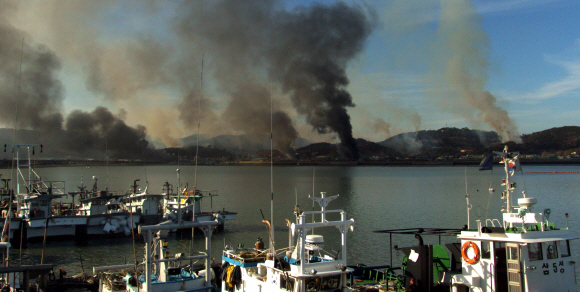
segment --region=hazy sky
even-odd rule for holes
[[[89,112],[102,105],[131,126],[144,125],[151,139],[168,145],[177,143],[177,139],[197,132],[198,100],[203,95],[200,132],[213,135],[269,132],[269,94],[274,95],[274,109],[284,113],[281,118],[290,124],[300,136],[317,141],[337,141],[340,130],[329,121],[316,118],[320,110],[332,107],[322,100],[313,111],[301,98],[300,86],[317,86],[292,79],[296,75],[295,68],[279,73],[277,68],[292,68],[300,59],[304,50],[308,57],[320,59],[325,53],[310,54],[322,38],[339,34],[343,43],[320,41],[322,46],[331,43],[337,47],[327,50],[339,73],[344,67],[347,80],[340,74],[335,75],[338,89],[344,89],[352,98],[341,105],[350,116],[353,136],[378,142],[401,132],[438,129],[445,126],[497,130],[505,139],[554,127],[580,124],[580,52],[579,1],[517,0],[491,1],[482,0],[432,1],[416,0],[376,1],[346,1],[345,9],[334,1],[262,1],[257,5],[242,1],[0,1],[0,24],[18,30],[27,46],[34,48],[43,45],[55,54],[61,66],[55,69],[56,78],[62,83],[62,98],[55,104],[65,117],[74,110]],[[346,17],[340,21],[326,20],[326,26],[310,19],[312,15],[323,17]],[[313,12],[314,7],[334,7],[331,13]],[[15,42],[11,57],[19,56],[22,43]],[[315,29],[328,29],[328,34],[311,32]],[[9,120],[3,120],[5,127],[11,127]],[[200,82],[203,58],[203,82]],[[365,19],[354,19],[364,14]]]

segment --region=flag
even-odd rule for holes
[[[489,155],[485,155],[484,159],[480,162],[479,167],[479,169],[480,171],[485,170],[492,170],[493,166],[493,154],[487,154]]]
[[[519,169],[519,155],[516,155],[513,159],[509,159],[508,162],[508,170],[510,174],[510,176],[513,176],[515,172]]]

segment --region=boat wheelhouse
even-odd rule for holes
[[[538,199],[527,197],[524,191],[516,206],[512,206],[511,199],[513,193],[517,188],[516,183],[510,183],[510,177],[514,174],[519,153],[508,153],[506,148],[503,152],[494,152],[501,159],[506,175],[501,185],[506,187],[500,197],[506,200],[506,205],[502,209],[502,217],[498,219],[487,219],[484,223],[477,219],[477,225],[474,229],[466,225],[464,229],[435,229],[431,228],[384,230],[374,231],[378,233],[401,234],[414,234],[419,241],[419,245],[394,249],[405,254],[401,267],[386,269],[382,276],[385,281],[384,289],[423,291],[480,291],[484,292],[557,291],[577,291],[575,272],[576,258],[571,254],[570,241],[580,237],[570,231],[567,224],[568,214],[560,214],[566,218],[566,227],[558,228],[550,221],[551,209],[545,209],[540,212],[533,211]],[[432,245],[423,244],[423,235],[446,235],[455,236],[460,242],[444,244],[447,249],[438,244]],[[467,202],[469,207],[469,196]]]
[[[132,214],[125,210],[120,209],[118,199],[122,196],[116,195],[111,195],[106,191],[98,191],[96,196],[80,200],[81,205],[76,217],[83,217],[87,218],[86,227],[86,235],[89,237],[95,237],[109,235],[113,236],[122,235],[129,236],[131,233],[131,228],[136,228],[136,224],[139,222],[140,214]]]
[[[321,211],[313,211],[301,212],[296,209],[297,222],[289,224],[291,233],[289,247],[285,248],[286,253],[279,254],[271,243],[269,249],[264,249],[261,242],[256,243],[256,248],[248,249],[241,248],[224,250],[222,258],[222,268],[227,267],[222,273],[227,273],[227,277],[223,278],[221,291],[346,291],[347,275],[351,270],[347,266],[346,232],[353,227],[354,220],[346,218],[346,212],[342,210],[327,210],[328,203],[339,196],[333,196],[329,197],[323,192],[320,197],[309,197],[321,206]],[[329,254],[323,251],[324,239],[322,235],[308,234],[313,228],[339,231],[340,239],[340,251],[336,254]],[[320,221],[308,222],[307,219],[311,216],[319,216]],[[269,220],[262,221],[271,229]],[[334,221],[332,217],[339,217]]]
[[[219,231],[223,230],[224,228],[225,221],[235,220],[237,213],[228,211],[224,209],[219,211],[213,211],[213,197],[218,196],[218,190],[191,190],[189,191],[185,191],[180,195],[166,195],[164,201],[165,211],[164,218],[179,224],[182,221],[191,221],[195,222],[210,221],[217,217],[220,219],[221,224],[217,227]],[[202,200],[207,197],[210,201],[210,211],[202,211]]]
[[[128,196],[123,199],[123,201],[125,206],[131,213],[140,214],[140,224],[150,225],[160,223],[163,216],[163,200],[166,195],[160,194],[149,194],[146,187],[143,192],[139,192],[137,183],[139,179],[135,180],[132,188],[133,192]]]

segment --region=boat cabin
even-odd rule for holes
[[[61,198],[62,195],[43,195],[34,196],[26,198],[21,199],[20,214],[23,218],[43,218],[48,217],[52,215],[52,206],[51,201],[54,199]]]
[[[461,251],[462,267],[461,274],[453,275],[451,283],[454,291],[461,291],[460,287],[482,287],[482,291],[576,291],[575,268],[575,260],[571,257],[570,240],[580,238],[569,232],[568,228],[562,229],[555,228],[554,224],[548,222],[549,208],[542,213],[527,213],[522,218],[521,213],[503,213],[504,221],[507,227],[484,227],[478,226],[478,230],[470,231],[462,231],[458,237],[461,241]]]
[[[106,192],[102,191],[96,196],[81,200],[81,206],[79,210],[77,215],[91,215],[106,214],[110,213],[109,208],[111,206],[110,202],[114,202],[121,196],[117,195],[108,195]]]
[[[352,226],[355,220],[346,218],[346,213],[342,210],[327,210],[328,203],[339,196],[326,197],[324,192],[321,197],[311,197],[311,199],[319,203],[322,211],[301,212],[297,211],[297,223],[290,224],[290,241],[285,253],[280,254],[272,248],[263,250],[263,243],[257,241],[255,249],[245,249],[241,246],[237,249],[227,249],[223,252],[222,261],[222,268],[227,267],[225,273],[232,274],[232,277],[222,278],[222,291],[346,291],[346,274],[352,270],[347,268],[346,257],[346,233]],[[324,236],[307,234],[312,228],[338,231],[340,235],[340,248],[339,252],[331,254],[323,250],[324,244]],[[318,216],[321,221],[308,222],[312,215]],[[331,215],[338,216],[340,220],[330,220]],[[265,220],[264,222],[270,228],[269,221]]]
[[[502,209],[502,216],[498,219],[487,219],[484,223],[477,219],[477,228],[469,228],[467,224],[463,230],[449,229],[403,229],[374,231],[378,233],[401,234],[414,234],[419,241],[419,245],[395,249],[404,252],[403,264],[398,268],[402,273],[389,275],[389,283],[398,281],[396,290],[431,291],[448,291],[457,292],[464,291],[501,292],[538,291],[577,291],[575,272],[575,263],[569,241],[580,238],[568,229],[568,214],[565,212],[566,228],[558,228],[550,220],[551,209],[545,209],[541,212],[532,212],[537,199],[528,197],[524,191],[516,206],[512,206],[511,197],[517,186],[509,181],[514,172],[519,153],[507,153],[507,146],[504,152],[494,152],[501,158],[506,176],[501,185],[506,187],[501,196],[507,203]],[[425,245],[421,237],[425,235],[455,235],[459,242],[446,244],[449,254],[442,245]],[[467,201],[469,223],[469,195]]]
[[[165,196],[161,194],[153,194],[141,193],[139,194],[133,194],[128,197],[124,199],[126,206],[132,213],[148,215],[155,215],[162,214],[162,206],[161,202]]]

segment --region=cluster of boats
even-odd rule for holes
[[[218,217],[207,218],[199,217],[176,223],[170,221],[152,225],[138,225],[137,230],[145,240],[144,262],[117,266],[94,267],[93,271],[98,280],[98,291],[116,292],[125,291],[261,291],[326,292],[386,291],[578,291],[575,276],[575,260],[569,241],[580,238],[566,227],[558,229],[550,219],[550,209],[534,212],[535,198],[528,198],[523,191],[517,205],[512,205],[512,197],[517,187],[510,179],[517,154],[506,151],[495,153],[502,161],[506,176],[502,184],[505,188],[500,197],[507,202],[501,218],[477,222],[476,226],[467,225],[460,229],[424,228],[377,230],[376,233],[413,235],[418,241],[417,245],[405,247],[391,246],[391,250],[403,254],[403,262],[395,266],[391,261],[388,265],[369,267],[362,265],[348,265],[347,260],[347,236],[354,226],[354,219],[349,219],[344,210],[329,208],[330,203],[339,196],[328,196],[322,192],[320,197],[309,197],[321,207],[319,211],[302,211],[296,206],[293,220],[287,220],[288,232],[288,246],[282,247],[283,240],[276,241],[271,221],[264,219],[266,244],[261,238],[249,249],[240,244],[236,247],[226,245],[221,254],[221,263],[214,263],[211,257],[212,234],[221,223]],[[198,228],[204,232],[206,250],[181,254],[170,249],[167,235],[170,230]],[[424,235],[452,236],[455,242],[443,245],[424,243]],[[329,246],[339,246],[337,251],[326,251],[327,238],[336,238]],[[328,230],[336,232],[334,236],[322,236],[330,234]]]
[[[2,216],[0,226],[13,243],[43,240],[44,238],[57,239],[73,238],[81,241],[90,238],[129,236],[138,225],[152,225],[168,220],[178,223],[183,220],[187,221],[206,220],[216,218],[221,222],[217,229],[223,229],[225,221],[235,219],[236,213],[223,210],[202,212],[201,207],[202,199],[217,195],[217,191],[180,190],[176,193],[150,194],[146,191],[140,192],[136,180],[133,185],[133,192],[122,195],[98,189],[98,177],[93,177],[94,183],[90,191],[81,183],[78,192],[64,193],[63,182],[43,181],[29,164],[18,164],[17,171],[16,195],[10,187],[10,180],[3,178],[0,193]],[[54,201],[68,195],[72,197],[72,203],[63,203]],[[29,178],[20,183],[20,178],[24,178],[25,170]],[[166,190],[171,190],[171,186],[166,182]],[[75,196],[79,196],[78,205],[74,201]],[[20,192],[23,187],[26,191]]]

